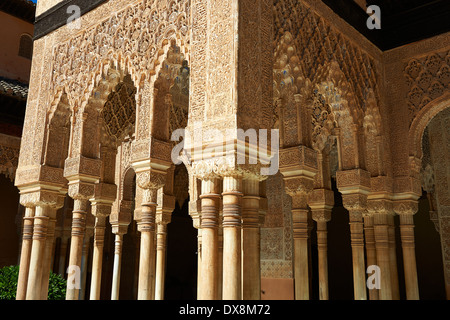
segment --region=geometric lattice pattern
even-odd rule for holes
[[[107,131],[109,135],[118,139],[119,140],[126,129],[127,128],[135,123],[136,109],[136,103],[135,98],[136,90],[130,77],[131,76],[126,76],[123,81],[117,85],[114,92],[109,95],[102,112],[104,123]]]

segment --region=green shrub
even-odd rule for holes
[[[16,296],[18,278],[19,270],[19,266],[8,266],[0,269],[0,300],[15,300]],[[66,280],[58,274],[51,272],[50,275],[49,281],[48,300],[64,300],[66,293]]]

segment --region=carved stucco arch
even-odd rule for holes
[[[365,166],[364,143],[362,137],[363,111],[359,108],[355,99],[351,85],[346,78],[336,61],[331,62],[319,67],[316,79],[312,86],[311,96],[317,99],[320,95],[323,100],[323,105],[329,107],[330,117],[326,123],[327,127],[317,128],[312,128],[312,132],[317,132],[318,129],[325,132],[319,134],[322,139],[328,139],[322,135],[331,134],[338,138],[339,167],[341,170],[357,168],[362,168]],[[308,104],[313,118],[314,99]],[[323,151],[318,149],[319,145],[313,141],[313,146],[319,151]]]
[[[439,113],[445,109],[450,107],[450,93],[447,93],[425,105],[416,115],[410,126],[408,135],[409,151],[409,156],[419,159],[422,159],[423,154],[422,151],[422,140],[425,129],[433,118]]]
[[[162,3],[144,1],[134,6],[130,6],[110,17],[106,20],[78,34],[67,41],[56,46],[53,52],[53,74],[51,90],[55,101],[58,99],[58,93],[64,88],[68,94],[68,98],[72,106],[82,108],[86,105],[94,90],[105,75],[105,69],[112,65],[130,74],[137,89],[141,90],[143,81],[153,82],[165,58],[172,40],[180,47],[187,60],[189,60],[189,36],[187,24],[189,19],[188,0],[177,2],[172,2],[165,7]],[[157,30],[152,33],[148,30]]]

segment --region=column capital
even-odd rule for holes
[[[393,201],[393,211],[399,215],[414,215],[418,210],[418,201],[416,200],[395,200],[397,201]]]
[[[77,200],[88,200],[94,196],[95,190],[95,184],[92,182],[88,182],[80,180],[69,181],[68,192],[68,194],[72,199]]]
[[[362,213],[366,212],[367,206],[367,195],[358,193],[353,193],[355,194],[343,194],[342,197],[343,201],[343,205],[347,210],[351,212],[354,211],[358,211]]]
[[[37,188],[29,189],[25,191],[20,191],[20,204],[26,207],[44,206],[53,208],[58,209],[64,206],[64,195],[61,191],[57,190],[50,190],[39,187]]]
[[[151,170],[147,170],[139,172],[136,172],[136,183],[140,189],[145,189],[157,190],[162,187],[163,187],[165,183],[166,173],[165,171],[161,171],[152,169]]]
[[[317,208],[315,209],[311,209],[312,215],[312,219],[317,222],[327,222],[331,220],[331,215],[332,209],[328,208],[319,209]]]
[[[387,199],[368,199],[367,202],[367,214],[370,215],[379,214],[383,214],[394,215],[395,213],[393,209],[393,203],[391,200]]]
[[[292,197],[299,196],[297,195],[303,194],[301,195],[306,195],[310,194],[313,190],[314,182],[314,180],[308,177],[302,176],[294,176],[290,177],[284,177],[284,184],[286,193]]]

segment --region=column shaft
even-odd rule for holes
[[[404,272],[405,276],[406,296],[408,300],[419,300],[419,293],[416,262],[415,251],[414,228],[414,224],[413,215],[409,214],[399,214],[400,218],[400,229],[402,245],[403,257]]]
[[[28,280],[29,273],[30,259],[32,249],[33,235],[33,227],[34,207],[25,207],[25,214],[23,220],[23,234],[21,250],[20,265],[17,288],[16,299],[19,300],[24,300],[26,297],[26,292]]]
[[[47,235],[47,231],[49,220],[47,213],[48,208],[41,206],[37,206],[34,219],[34,225],[32,245],[30,261],[29,272],[26,294],[26,300],[37,300],[41,299],[41,287],[43,267],[43,262],[45,250],[45,243]]]
[[[327,248],[327,222],[318,220],[317,223],[317,234],[318,256],[319,282],[319,300],[329,300],[328,283],[328,271]]]
[[[141,220],[139,224],[141,233],[141,235],[139,269],[138,300],[152,300],[152,292],[154,272],[154,263],[155,237],[155,223],[157,190],[151,189],[145,189],[143,193],[143,202],[141,206]]]
[[[120,278],[121,269],[122,249],[122,234],[119,233],[115,235],[115,244],[114,257],[113,274],[112,283],[111,296],[111,300],[119,300]]]
[[[397,260],[396,247],[395,234],[395,230],[394,215],[389,213],[387,217],[388,221],[388,240],[389,244],[390,264],[390,273],[391,281],[392,295],[392,299],[396,300],[400,300],[399,283],[398,277]]]
[[[295,300],[309,300],[309,268],[308,245],[308,209],[296,209],[292,208],[293,222],[294,253],[294,272],[295,294]]]
[[[41,285],[41,300],[47,300],[48,295],[49,281],[50,274],[51,270],[51,263],[54,251],[53,252],[54,246],[55,235],[56,215],[56,209],[50,207],[47,212],[51,213],[49,219],[47,232],[47,236],[45,244],[44,255],[42,263],[43,267]]]
[[[164,300],[164,291],[165,273],[166,265],[165,267],[166,255],[166,248],[167,228],[167,224],[158,224],[157,227],[156,262],[156,268],[155,291],[155,300]]]
[[[392,300],[392,290],[390,273],[391,267],[390,262],[389,241],[389,237],[387,219],[387,213],[374,213],[374,224],[375,242],[377,257],[377,263],[380,269],[381,282],[380,295],[380,300]]]
[[[69,271],[66,294],[66,300],[79,300],[79,292],[81,288],[81,270],[83,247],[86,225],[86,216],[88,200],[82,199],[74,199],[74,208],[72,216],[72,222],[71,241],[69,262],[68,273]]]
[[[104,241],[106,222],[106,217],[102,216],[98,216],[95,218],[94,237],[93,255],[92,268],[91,283],[90,296],[90,300],[99,300],[100,298],[101,281],[102,273],[102,265],[103,257]]]
[[[219,259],[218,254],[218,208],[219,194],[217,194],[217,188],[215,179],[211,180],[202,180],[201,208],[202,216],[201,220],[202,236],[201,266],[202,274],[201,287],[199,300],[216,300],[218,297],[217,283],[218,263]]]
[[[361,212],[357,211],[350,211],[349,218],[351,236],[352,258],[353,270],[354,294],[355,300],[367,300],[366,285],[365,277],[366,275],[365,270],[364,247],[364,239],[363,220]]]
[[[259,193],[259,180],[246,180],[243,182],[244,188],[244,195],[242,199],[242,300],[260,300],[261,296],[261,284],[260,261],[260,228],[259,205],[260,200]]]
[[[226,176],[223,181],[224,185],[223,200],[223,294],[222,298],[225,300],[241,300],[241,212],[241,199],[242,195],[241,190],[241,178]]]
[[[366,249],[367,267],[373,265],[377,265],[377,260],[375,244],[375,237],[373,225],[373,216],[369,215],[364,215],[364,232],[366,244]],[[379,290],[375,288],[368,290],[369,294],[369,300],[379,300]]]

